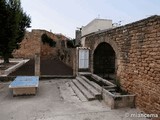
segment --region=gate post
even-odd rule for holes
[[[78,76],[78,69],[79,59],[78,54],[79,56],[78,51],[79,53],[79,47],[76,48],[75,57],[75,68],[76,76]]]
[[[90,70],[92,74],[94,73],[93,62],[93,54],[94,53],[90,52]]]
[[[76,76],[77,72],[77,52],[75,50],[73,53],[73,76]]]
[[[37,53],[35,55],[35,76],[40,76],[40,55],[41,54]]]

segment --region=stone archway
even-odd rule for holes
[[[94,51],[93,56],[93,69],[94,69],[93,73],[103,77],[106,78],[115,78],[116,68],[116,54],[114,50],[111,45],[105,42],[103,42],[99,44]]]
[[[90,65],[89,63],[91,73],[94,73],[94,57],[93,59],[94,53],[99,44],[104,43],[106,43],[110,45],[114,51],[115,53],[115,77],[118,77],[121,71],[120,61],[121,63],[120,56],[120,51],[121,49],[118,43],[114,40],[110,39],[110,37],[105,34],[101,34],[103,35],[99,35],[92,37],[90,37],[86,38],[86,46],[90,48],[91,49],[90,54],[90,58],[89,56],[90,60]]]

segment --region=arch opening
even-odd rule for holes
[[[116,54],[114,50],[111,45],[105,42],[103,42],[99,44],[95,50],[93,56],[93,66],[94,70],[93,73],[98,75],[104,78],[109,79],[114,79],[116,75],[115,68],[116,64],[115,66],[116,62]]]

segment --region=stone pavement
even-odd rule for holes
[[[140,111],[136,109],[124,108],[122,109],[112,110],[108,107],[102,102],[98,101],[92,101],[82,102],[76,95],[71,88],[68,83],[71,80],[67,79],[55,79],[53,80],[44,80],[40,81],[40,85],[38,91],[38,93],[34,96],[23,96],[13,97],[11,92],[8,88],[10,82],[4,83],[1,84],[3,85],[0,89],[0,119],[3,120],[148,120],[144,118],[136,118],[128,117],[128,115],[135,113],[140,113]]]

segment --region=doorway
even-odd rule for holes
[[[105,42],[101,43],[97,46],[97,47],[94,52],[93,58],[93,62],[94,74],[96,74],[104,78],[110,79],[114,79],[116,75],[115,74],[115,62],[116,56],[115,52],[110,44],[109,44]]]

